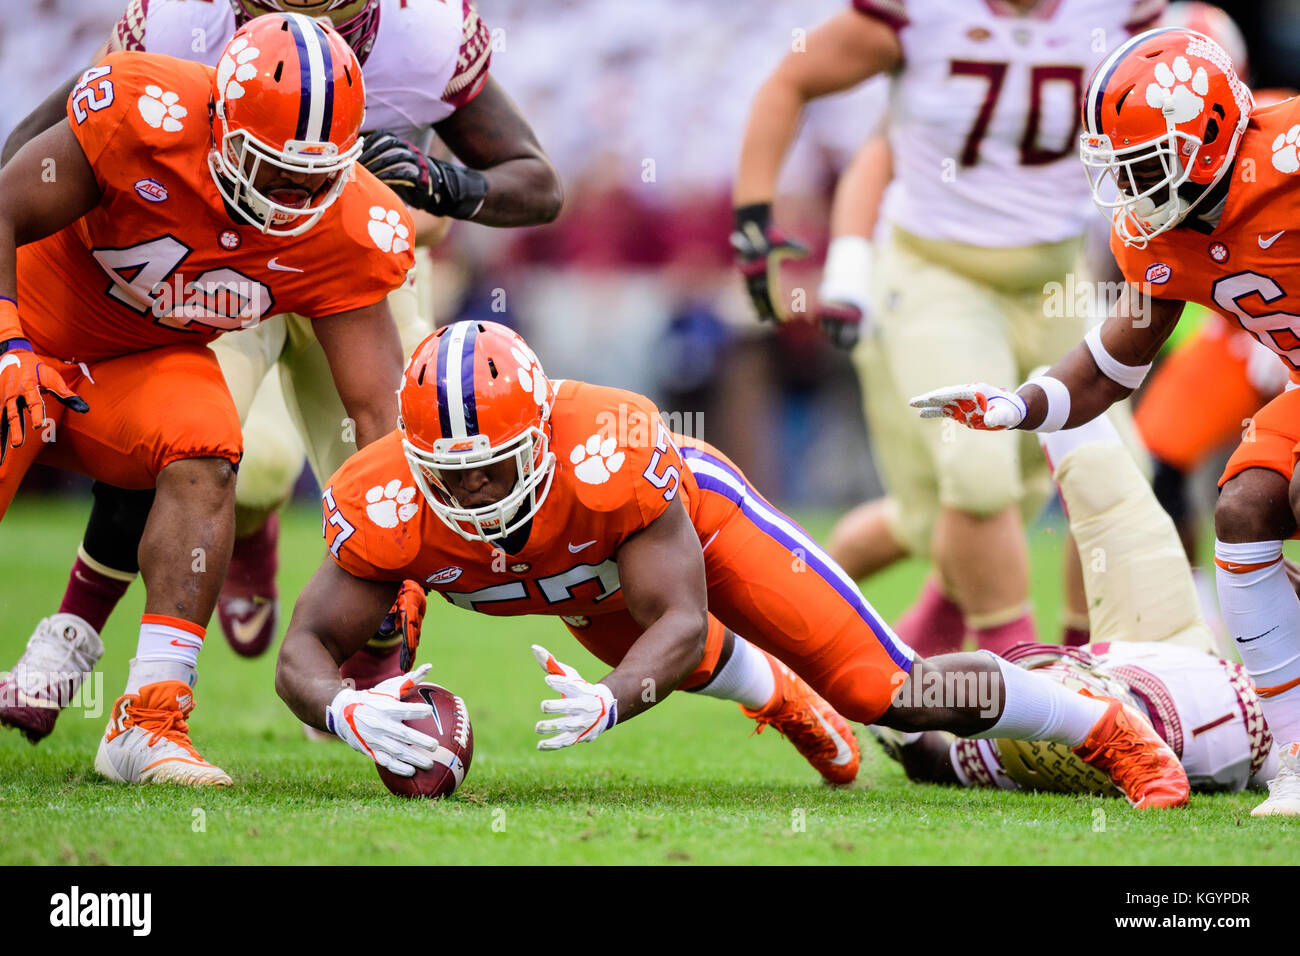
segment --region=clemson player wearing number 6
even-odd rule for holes
[[[116,52],[85,73],[68,100],[67,119],[28,142],[0,172],[0,456],[0,516],[32,463],[38,459],[125,488],[157,488],[139,554],[147,596],[137,652],[94,761],[97,771],[115,781],[230,784],[229,775],[200,756],[187,734],[197,658],[232,551],[235,469],[243,452],[238,415],[209,343],[222,332],[255,326],[261,318],[285,310],[310,316],[361,445],[384,435],[397,415],[394,388],[401,378],[401,347],[384,297],[404,280],[414,257],[389,220],[410,230],[410,217],[393,192],[357,165],[365,95],[357,58],[332,28],[298,14],[278,14],[252,20],[229,42],[215,68],[148,53]],[[66,650],[26,665],[61,672],[89,669]],[[40,389],[64,402],[41,402]]]
[[[417,580],[460,607],[492,615],[559,615],[579,641],[613,670],[594,684],[538,646],[533,651],[558,699],[544,701],[541,750],[591,741],[680,688],[735,700],[759,723],[775,723],[829,780],[845,764],[852,735],[843,718],[909,730],[945,728],[961,734],[1057,740],[1103,771],[1140,807],[1183,805],[1189,786],[1176,758],[1141,715],[1115,701],[1076,694],[982,652],[921,660],[892,632],[845,574],[797,524],[770,505],[723,454],[705,442],[670,434],[649,399],[623,390],[570,381],[550,382],[524,339],[500,324],[465,321],[441,329],[415,351],[399,394],[400,428],[349,459],[323,492],[324,530],[330,554],[298,599],[278,660],[277,690],[300,720],[336,733],[363,754],[406,771],[432,760],[432,752],[404,727],[392,696],[349,689],[339,680],[338,663],[369,637],[405,579]],[[987,701],[915,694],[923,674],[926,682],[980,681],[991,690]]]
[[[1197,32],[1173,29],[1147,32],[1122,45],[1097,68],[1085,92],[1081,152],[1099,207],[1113,216],[1112,248],[1129,286],[1109,318],[1044,374],[1030,379],[1015,392],[983,384],[942,388],[912,400],[923,417],[949,416],[977,429],[1059,430],[1084,424],[1139,385],[1189,300],[1231,317],[1281,358],[1293,382],[1300,382],[1300,231],[1295,228],[1300,200],[1300,99],[1257,109],[1223,49]],[[1297,530],[1288,490],[1300,444],[1300,392],[1292,387],[1265,405],[1227,464],[1215,510],[1217,583],[1222,616],[1261,698],[1264,716],[1280,749],[1280,765],[1268,797],[1252,814],[1300,816],[1300,605],[1283,568],[1282,542]],[[1119,191],[1110,201],[1097,186],[1109,178]],[[1197,395],[1187,395],[1184,415],[1199,415]]]

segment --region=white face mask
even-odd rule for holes
[[[543,428],[531,427],[504,445],[492,448],[486,435],[474,436],[474,447],[467,451],[454,453],[441,446],[464,443],[465,439],[439,439],[432,453],[418,448],[403,438],[403,448],[413,477],[430,507],[447,526],[465,539],[491,542],[508,536],[522,527],[538,512],[546,498],[555,472],[555,455],[548,450],[548,437]],[[499,501],[475,508],[461,507],[439,477],[439,472],[461,471],[486,467],[510,459],[515,461],[517,478],[513,489]]]
[[[1153,237],[1177,226],[1185,217],[1191,205],[1178,194],[1178,188],[1188,181],[1192,163],[1184,163],[1182,157],[1194,158],[1201,144],[1198,138],[1171,128],[1167,135],[1155,141],[1117,149],[1112,148],[1109,137],[1084,134],[1081,138],[1080,152],[1095,206],[1114,220],[1116,232],[1125,244],[1142,249]],[[1134,168],[1159,160],[1163,176],[1151,185],[1140,188]]]
[[[228,130],[222,115],[221,149],[209,152],[209,167],[218,189],[224,200],[246,220],[264,233],[281,236],[298,236],[315,225],[342,192],[362,147],[360,138],[346,153],[338,154],[336,145],[290,141],[282,152],[276,151],[245,130]],[[327,188],[319,192],[311,207],[297,208],[277,203],[253,186],[264,164],[296,174],[334,176]]]

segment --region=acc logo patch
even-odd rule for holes
[[[1163,284],[1167,283],[1171,276],[1172,270],[1166,263],[1154,263],[1147,268],[1145,275],[1146,281],[1153,284]]]
[[[448,566],[437,571],[427,577],[425,583],[434,587],[451,583],[460,577],[463,572],[463,568],[458,566]]]
[[[1229,256],[1229,252],[1228,248],[1224,243],[1216,241],[1210,244],[1207,251],[1210,257],[1215,261],[1221,263],[1226,261]]]
[[[168,197],[168,190],[159,182],[151,177],[135,181],[134,187],[138,194],[147,201],[156,203],[165,201]]]

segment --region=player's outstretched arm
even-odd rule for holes
[[[0,172],[0,464],[9,448],[22,445],[30,429],[41,427],[47,419],[44,396],[49,395],[76,412],[87,412],[86,402],[72,394],[58,372],[37,356],[23,331],[17,297],[17,247],[51,235],[95,207],[101,194],[89,162],[67,122],[52,127],[27,144]]]
[[[830,19],[808,35],[804,48],[790,52],[757,92],[748,118],[733,195],[734,229],[730,240],[757,314],[763,320],[784,321],[788,318],[779,286],[779,270],[782,259],[807,255],[803,245],[787,238],[773,224],[771,207],[781,167],[796,134],[805,104],[814,98],[851,88],[877,73],[896,69],[902,62],[902,50],[895,32],[882,22],[851,10]]]
[[[278,656],[275,681],[277,693],[300,720],[319,729],[327,729],[325,721],[326,709],[343,687],[338,667],[368,641],[387,614],[399,589],[399,582],[376,582],[355,577],[327,557],[299,595]]]
[[[833,343],[843,348],[852,348],[869,327],[874,255],[871,239],[875,231],[884,192],[893,175],[892,156],[884,133],[871,137],[861,146],[837,183],[831,211],[831,240],[824,264],[822,281],[818,291],[817,317],[824,331]]]
[[[699,539],[679,496],[649,526],[623,543],[617,554],[619,576],[629,613],[644,630],[615,670],[604,679],[619,701],[620,719],[626,719],[658,703],[696,668],[703,656],[708,625],[705,568]]]
[[[399,335],[385,298],[373,305],[313,320],[313,329],[329,363],[336,388],[349,417],[355,425],[356,446],[362,448],[396,428],[398,413],[396,391],[401,382],[403,362]]]
[[[804,106],[811,99],[852,88],[877,73],[895,70],[902,62],[902,50],[894,30],[878,20],[847,9],[831,18],[808,34],[803,48],[789,53],[759,89],[750,108],[733,196],[736,207],[772,201],[780,168],[794,138]]]
[[[564,198],[560,180],[527,121],[491,76],[472,100],[433,127],[443,141],[465,165],[460,165],[429,156],[412,143],[384,129],[368,133],[360,162],[413,208],[438,216],[469,220],[489,226],[504,227],[535,225],[552,221],[559,213]]]
[[[1027,381],[1016,392],[984,383],[947,386],[910,399],[922,418],[950,417],[976,430],[999,430],[1010,428],[1037,431],[1053,431],[1076,427],[1097,417],[1116,402],[1130,395],[1140,384],[1164,341],[1172,332],[1182,312],[1184,302],[1148,298],[1137,285],[1129,284],[1107,319],[1046,372]]]

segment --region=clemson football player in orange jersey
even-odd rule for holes
[[[648,398],[622,390],[572,381],[551,382],[521,336],[496,323],[463,321],[441,329],[419,346],[403,376],[398,429],[350,458],[322,493],[328,556],[298,599],[278,660],[277,691],[301,721],[331,732],[395,773],[409,775],[436,759],[431,739],[405,724],[411,708],[388,694],[343,686],[337,666],[368,638],[407,578],[461,607],[493,615],[549,614],[561,617],[575,637],[613,671],[594,684],[535,644],[533,651],[558,699],[543,701],[539,749],[552,750],[588,741],[655,704],[679,687],[739,700],[760,723],[797,701],[805,727],[821,724],[829,752],[840,750],[853,736],[830,708],[853,720],[911,730],[947,728],[961,734],[1055,739],[1107,773],[1138,807],[1175,807],[1187,802],[1188,782],[1173,753],[1140,715],[1116,701],[1077,694],[983,652],[920,660],[892,632],[848,577],[798,525],[767,502],[724,455],[705,442],[671,434]],[[959,684],[960,692],[920,693]],[[795,671],[772,666],[771,654]]]
[[[1012,392],[983,383],[938,389],[912,400],[923,417],[952,417],[975,429],[1020,428],[1049,431],[1081,425],[1136,388],[1189,300],[1230,316],[1280,357],[1294,382],[1300,382],[1300,302],[1294,290],[1300,279],[1300,230],[1294,229],[1300,197],[1300,99],[1258,109],[1221,47],[1197,32],[1169,28],[1145,33],[1120,46],[1096,69],[1085,94],[1081,151],[1098,206],[1113,217],[1112,249],[1129,286],[1107,320],[1049,370]],[[1268,799],[1252,812],[1255,816],[1300,814],[1300,703],[1300,603],[1283,567],[1282,544],[1297,528],[1289,499],[1289,485],[1300,444],[1300,391],[1289,389],[1263,407],[1223,473],[1216,510],[1216,577],[1222,616],[1261,698],[1265,718],[1280,747],[1280,766]],[[1185,395],[1184,415],[1199,416],[1202,398]],[[1113,200],[1104,197],[1098,186],[1109,178],[1119,190]]]
[[[410,216],[393,192],[357,165],[365,96],[357,59],[337,33],[307,16],[278,14],[256,19],[235,34],[215,67],[144,53],[114,53],[85,73],[67,101],[67,121],[31,140],[0,173],[0,516],[36,459],[127,488],[156,487],[156,498],[140,549],[147,603],[125,693],[116,702],[94,766],[115,781],[229,784],[229,775],[200,756],[187,735],[197,658],[231,552],[235,473],[242,451],[239,418],[209,343],[222,332],[245,328],[280,310],[310,315],[361,445],[387,432],[397,412],[393,389],[401,374],[401,345],[384,297],[402,282],[412,265]]]

